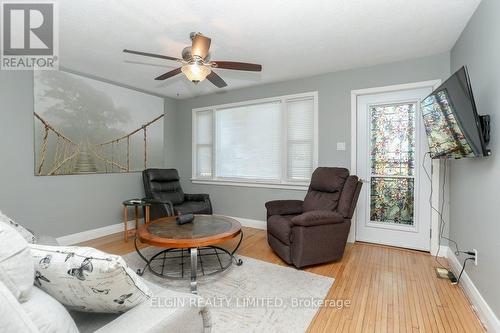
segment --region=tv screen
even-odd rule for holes
[[[462,67],[440,86],[421,102],[421,106],[423,119],[429,145],[431,158],[450,158],[454,159],[487,156],[489,154],[486,148],[481,127],[480,118],[477,113],[473,95],[468,74],[466,67]]]

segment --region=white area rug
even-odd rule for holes
[[[213,325],[213,332],[304,332],[307,328],[319,308],[317,301],[323,300],[335,279],[311,273],[277,265],[242,256],[237,256],[243,260],[243,265],[239,266],[233,265],[227,270],[219,274],[198,278],[198,294],[206,300],[210,308]],[[189,279],[181,280],[171,280],[158,277],[147,271],[142,277],[152,282],[177,291],[189,292]],[[129,266],[135,269],[144,267],[144,261],[134,252],[128,254],[124,257]],[[159,249],[148,248],[140,251],[149,257]],[[204,262],[207,267],[209,262]]]

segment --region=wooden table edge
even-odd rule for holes
[[[170,220],[174,223],[176,216],[166,217],[151,221],[148,223],[140,226],[136,234],[139,241],[142,243],[158,247],[167,248],[191,248],[214,245],[222,243],[238,236],[242,231],[241,223],[235,219],[221,215],[215,215],[231,220],[234,226],[228,231],[220,234],[194,239],[171,239],[165,238],[151,234],[147,229],[147,226],[152,223],[157,223],[161,220]]]

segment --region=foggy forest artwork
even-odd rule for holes
[[[119,173],[137,171],[150,167],[161,167],[163,158],[163,124],[164,104],[162,98],[63,71],[34,71],[34,131],[35,175],[57,175],[103,173]]]

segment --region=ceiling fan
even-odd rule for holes
[[[262,69],[262,65],[249,63],[226,61],[210,61],[210,55],[209,51],[211,39],[198,32],[193,32],[189,35],[192,41],[192,45],[184,48],[182,52],[182,59],[174,57],[149,53],[124,49],[123,52],[128,53],[180,62],[181,67],[174,69],[155,78],[155,80],[164,80],[174,76],[182,72],[189,80],[196,84],[206,78],[212,83],[219,88],[227,86],[227,83],[217,74],[212,70],[216,68],[233,70],[250,71],[260,72]]]

